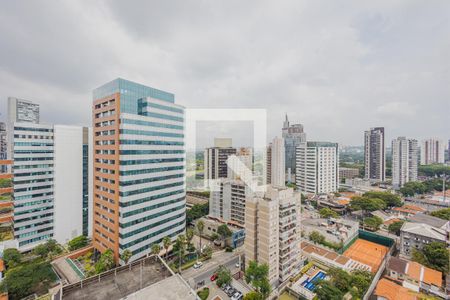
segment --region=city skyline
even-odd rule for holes
[[[102,83],[120,77],[170,90],[179,95],[180,103],[188,108],[266,108],[270,113],[268,121],[268,138],[280,135],[279,128],[287,111],[291,122],[304,124],[311,140],[333,140],[343,145],[363,145],[360,132],[367,128],[381,126],[386,127],[386,141],[402,135],[420,140],[434,136],[446,140],[448,127],[444,121],[449,107],[450,90],[446,84],[450,78],[443,62],[449,61],[449,45],[445,42],[450,30],[449,21],[445,14],[447,2],[424,8],[416,3],[404,1],[393,4],[381,3],[366,3],[346,9],[332,2],[325,12],[319,9],[321,4],[294,3],[289,7],[266,3],[259,4],[258,13],[251,13],[251,4],[238,9],[231,3],[220,5],[206,4],[182,5],[182,9],[174,10],[170,5],[159,5],[157,11],[144,2],[134,5],[143,9],[124,12],[120,3],[89,4],[90,10],[85,10],[87,3],[54,4],[49,12],[42,4],[25,9],[18,3],[6,3],[0,15],[3,32],[2,46],[3,68],[0,74],[0,112],[6,111],[6,97],[13,96],[34,101],[49,109],[42,110],[42,123],[90,125],[90,91]],[[220,22],[224,14],[233,16],[231,22]],[[190,16],[196,14],[208,16],[192,22]],[[235,136],[236,146],[249,146],[237,143],[245,138]],[[89,51],[78,47],[89,43]],[[11,21],[14,15],[14,27],[7,26]],[[51,29],[58,23],[58,32]],[[33,17],[36,11],[41,18]]]

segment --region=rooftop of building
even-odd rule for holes
[[[396,272],[396,273],[406,275],[415,280],[420,282],[424,282],[438,287],[442,287],[442,273],[433,269],[424,266],[418,263],[407,260],[402,259],[395,257],[390,257],[387,264],[387,268]]]
[[[150,256],[131,263],[85,279],[76,283],[64,286],[58,295],[59,299],[69,300],[76,299],[87,299],[98,300],[102,299],[115,300],[123,299],[132,294],[174,276],[172,272],[159,257]],[[166,292],[173,292],[173,296],[177,294],[178,287],[172,287]],[[177,299],[169,297],[167,298],[157,298],[160,299]],[[134,300],[139,298],[130,298]]]
[[[405,222],[401,228],[401,232],[404,232],[413,234],[432,238],[438,240],[442,241],[446,241],[446,231],[443,229],[437,228],[423,223],[419,223]]]
[[[379,281],[375,289],[374,294],[385,299],[390,300],[413,300],[417,299],[414,293],[409,291],[408,289],[401,286],[387,279],[383,278],[379,280]]]
[[[94,89],[93,93],[94,99],[100,99],[111,95],[117,93],[136,96],[137,98],[150,97],[174,103],[174,94],[150,87],[145,85],[120,78],[115,79],[106,83],[95,89]]]
[[[432,226],[432,227],[443,228],[448,221],[429,215],[423,213],[419,213],[409,218],[409,221],[415,223],[423,223]]]
[[[164,279],[125,297],[126,300],[156,299],[161,300],[176,300],[193,299],[197,299],[197,295],[195,293],[179,275],[175,273],[175,275]]]
[[[228,221],[224,221],[223,219],[210,216],[204,216],[197,220],[201,220],[206,224],[215,224],[219,225],[226,224],[232,232],[235,232],[244,229],[242,224],[240,224],[237,222],[230,220]]]
[[[357,239],[344,253],[344,255],[354,260],[370,266],[372,268],[372,272],[376,272],[380,266],[383,260],[387,254],[390,248],[376,243],[361,239]]]

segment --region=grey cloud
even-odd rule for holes
[[[404,1],[348,2],[344,4],[332,1],[152,1],[4,2],[0,14],[0,96],[4,100],[9,95],[40,100],[45,119],[49,122],[90,124],[91,92],[98,85],[120,76],[175,93],[178,102],[188,107],[231,108],[266,108],[268,112],[268,139],[279,134],[285,111],[289,114],[291,121],[303,123],[310,139],[335,141],[346,144],[362,144],[362,131],[372,126],[385,126],[388,138],[403,135],[419,138],[430,136],[449,137],[448,113],[450,109],[450,33],[449,2],[435,2],[431,5],[418,1]],[[243,131],[235,134],[237,142],[249,140]]]

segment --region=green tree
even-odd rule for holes
[[[318,299],[323,300],[339,300],[343,299],[343,293],[329,281],[319,281],[316,286],[316,288],[314,291],[316,294]]]
[[[21,299],[33,293],[47,293],[50,286],[57,278],[49,262],[40,262],[36,261],[27,263],[9,270],[6,274],[1,284],[1,290],[7,290],[8,292],[9,299]]]
[[[200,247],[200,253],[202,250],[202,236],[204,229],[204,222],[201,220],[199,220],[196,225],[196,227],[199,233]]]
[[[386,204],[382,199],[376,198],[372,198],[356,196],[351,199],[350,204],[350,208],[353,210],[362,210],[364,213],[368,211],[373,211],[382,209],[386,208]]]
[[[358,270],[353,270],[351,274],[351,284],[355,289],[356,287],[356,293],[361,300],[364,294],[365,294],[371,283],[372,279],[372,275],[370,272],[366,271]]]
[[[432,216],[440,218],[444,220],[450,220],[450,208],[446,208],[446,209],[437,210],[430,213]]]
[[[419,251],[413,248],[412,259],[415,261],[424,265],[428,267],[439,271],[445,274],[447,274],[449,270],[449,252],[446,247],[445,243],[437,242],[432,242],[423,247],[422,251]]]
[[[404,221],[399,221],[391,223],[388,227],[388,231],[397,235],[398,237],[400,234],[400,230],[402,226],[404,223]]]
[[[317,231],[312,231],[309,235],[309,239],[315,243],[323,244],[325,241],[325,237]]]
[[[217,232],[222,241],[225,242],[226,239],[232,235],[232,232],[226,224],[223,224],[218,227]]]
[[[167,236],[165,237],[164,237],[162,241],[164,249],[165,249],[165,258],[167,261],[168,250],[170,247],[172,243],[171,239],[169,239],[171,238]]]
[[[319,215],[323,218],[337,218],[339,215],[334,211],[329,208],[321,208],[319,211]]]
[[[208,215],[209,211],[209,203],[204,203],[206,204],[195,204],[191,209],[187,210],[186,215],[186,224],[190,224],[194,221],[204,216]]]
[[[261,294],[262,299],[266,299],[270,294],[271,290],[271,286],[268,280],[268,274],[269,268],[267,264],[263,264],[259,265],[256,261],[250,261],[248,267],[245,272],[245,281],[252,284],[256,289],[257,293]]]
[[[7,248],[9,249],[5,249],[3,253],[3,259],[5,263],[8,268],[13,268],[21,263],[22,257],[22,255],[17,249],[13,248]]]
[[[98,261],[95,265],[95,270],[97,274],[104,272],[113,268],[115,265],[114,257],[113,252],[111,249],[107,249],[104,253],[102,253]]]
[[[128,262],[132,255],[132,252],[128,249],[127,249],[123,251],[120,258],[122,259],[120,260],[123,260],[125,264],[128,264]]]
[[[62,251],[61,247],[57,243],[54,239],[49,239],[46,243],[42,244],[39,245],[34,248],[32,252],[36,255],[41,257],[42,258],[46,258],[49,256],[60,254]]]
[[[262,295],[259,293],[255,291],[252,291],[248,293],[243,297],[243,300],[262,300]]]
[[[217,276],[216,282],[219,287],[225,284],[229,284],[232,280],[232,278],[230,270],[225,267],[222,265],[218,267]]]
[[[202,254],[205,257],[209,257],[209,259],[212,255],[213,251],[211,247],[210,246],[206,246],[203,251]]]
[[[156,256],[159,255],[159,254],[161,250],[161,246],[158,244],[156,243],[152,245],[151,248],[151,253]]]
[[[83,235],[79,235],[81,236],[76,237],[70,241],[69,240],[68,247],[69,251],[73,251],[84,247],[88,245],[89,241],[87,237]]]
[[[380,218],[376,216],[372,217],[369,217],[364,219],[364,225],[368,227],[374,231],[377,231],[381,225],[382,223],[383,225],[383,220]]]
[[[186,233],[186,241],[189,247],[191,244],[191,242],[194,236],[194,230],[191,228],[187,228]]]
[[[180,273],[181,264],[183,263],[185,252],[186,243],[186,239],[185,235],[181,235],[183,234],[179,235],[178,235],[173,248],[175,252],[177,252],[179,259],[178,267]]]
[[[342,269],[336,268],[331,268],[328,272],[331,277],[331,281],[334,286],[338,288],[341,292],[345,293],[350,288],[351,284],[351,275]]]
[[[380,199],[384,201],[386,207],[394,207],[394,206],[398,207],[403,205],[403,203],[400,196],[392,193],[391,192],[387,192],[369,191],[364,194],[363,197],[366,197],[370,199]]]

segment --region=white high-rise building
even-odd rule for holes
[[[90,189],[85,185],[89,183],[84,180],[87,172],[92,172],[92,160],[86,160],[83,156],[85,141],[91,139],[83,136],[84,131],[82,126],[48,125],[29,123],[13,123],[11,128],[13,128],[12,153],[13,167],[14,235],[21,250],[27,250],[51,238],[62,244],[82,234],[85,227],[87,233],[92,225],[92,216],[83,218],[83,213],[92,214],[92,210],[88,208],[89,203],[87,199],[91,196]],[[92,151],[88,151],[88,157],[92,157]]]
[[[395,188],[400,188],[406,183],[410,181],[417,181],[418,167],[418,144],[417,140],[411,139],[407,139],[404,137],[399,137],[392,141],[392,183]]]
[[[280,188],[268,186],[265,193],[259,192],[246,199],[245,220],[246,237],[244,247],[247,265],[252,261],[256,261],[260,264],[267,264],[269,267],[268,279],[272,286],[276,287],[298,273],[301,267],[300,254],[300,212],[301,196],[299,192],[295,192],[292,188],[288,188],[284,187]]]
[[[285,155],[284,142],[283,138],[275,137],[271,144],[271,182],[272,186],[277,187],[285,187]]]
[[[53,126],[29,123],[13,123],[11,126],[13,135],[11,158],[13,161],[13,177],[14,227],[14,234],[15,238],[18,242],[19,248],[25,250],[33,248],[37,244],[44,242],[54,236],[54,141]],[[67,218],[63,219],[67,222]]]
[[[314,194],[324,194],[338,191],[339,185],[339,162],[338,143],[323,142],[306,142],[297,147],[297,161],[296,184],[299,189],[303,192]]]
[[[374,181],[381,182],[385,180],[386,161],[385,160],[385,134],[384,127],[376,127],[369,130],[370,131],[365,131],[364,136],[365,163],[365,178]]]
[[[431,138],[422,141],[421,146],[420,153],[420,161],[421,165],[436,164],[443,164],[445,160],[444,154],[445,152],[445,146],[443,141],[439,139],[435,138]]]

